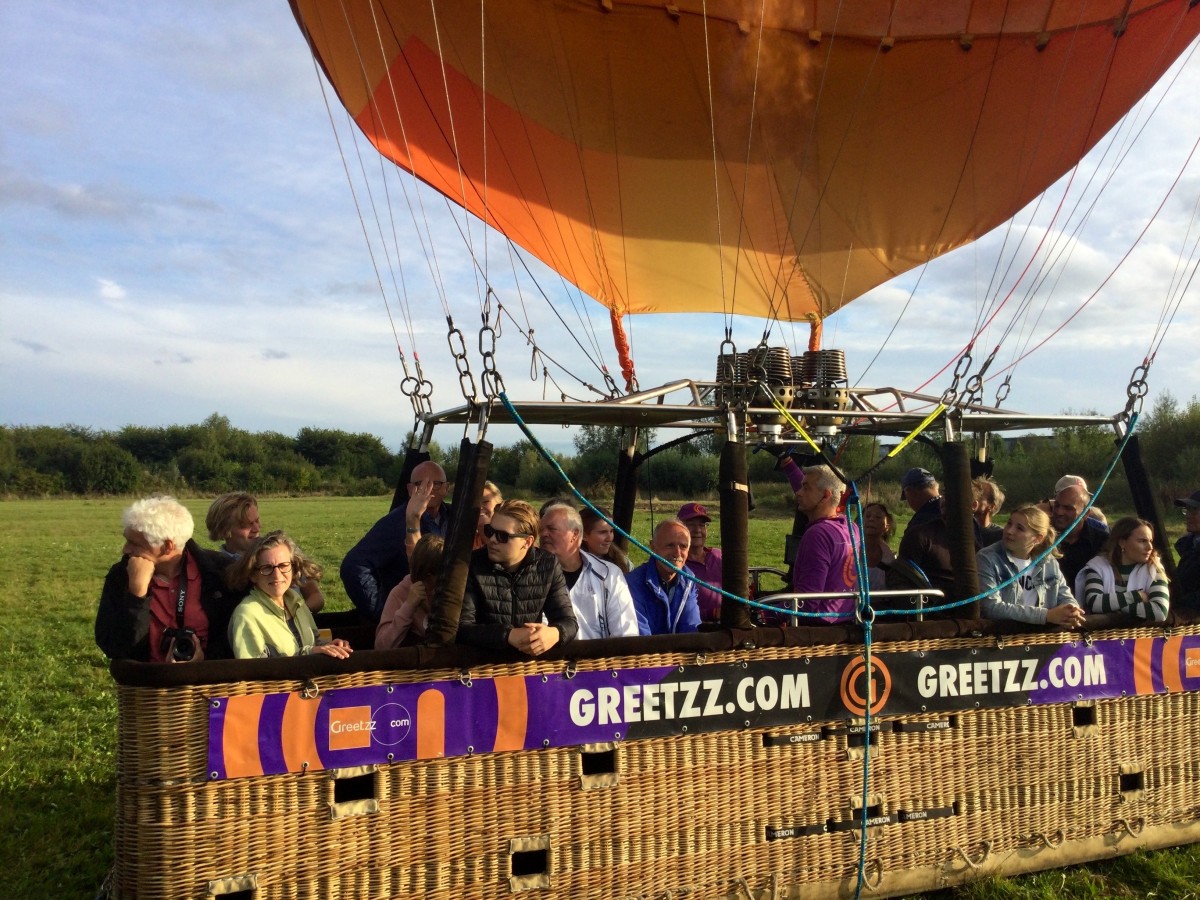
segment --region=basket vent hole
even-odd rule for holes
[[[363,775],[347,778],[334,779],[334,802],[338,804],[347,802],[372,799],[376,799],[375,786],[375,773],[368,773]]]
[[[881,816],[883,812],[882,804],[873,804],[867,806],[866,818],[875,818]],[[856,821],[861,821],[862,817],[862,812],[861,807],[853,809],[852,818]]]
[[[511,873],[513,877],[548,874],[549,868],[549,853],[548,848],[524,851],[516,851],[511,854]]]
[[[582,775],[587,776],[609,774],[616,773],[616,751],[614,747],[613,749],[592,752],[586,751],[581,753]]]
[[[1073,724],[1075,727],[1092,726],[1097,724],[1096,707],[1092,706],[1079,706],[1072,709]]]
[[[228,893],[220,894],[222,900],[254,900],[255,894],[254,890],[241,890]]]
[[[1144,778],[1142,772],[1120,774],[1120,792],[1126,793],[1143,790],[1144,785]]]

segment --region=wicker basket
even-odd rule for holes
[[[228,895],[260,898],[505,897],[523,892],[567,898],[681,896],[700,898],[852,895],[860,857],[864,754],[868,754],[865,875],[870,896],[888,896],[939,887],[988,874],[1033,870],[1155,846],[1200,841],[1200,762],[1193,753],[1200,724],[1200,693],[1188,691],[1099,700],[879,716],[868,750],[852,720],[729,729],[614,742],[403,761],[359,768],[213,780],[208,769],[209,706],[212,698],[462,679],[461,667],[368,669],[340,674],[156,686],[119,676],[119,738],[115,897],[168,898]],[[842,643],[799,645],[775,632],[774,646],[736,636],[698,660],[695,649],[574,659],[577,672],[809,659],[849,652]],[[946,650],[986,653],[1002,643],[992,635],[876,642],[878,655]],[[559,674],[565,662],[559,660],[470,666],[471,678]],[[1034,647],[1064,644],[1061,633],[1022,634],[1019,641]],[[1162,634],[1143,629],[1098,635],[1125,641]],[[1175,635],[1200,636],[1200,626],[1184,626]]]

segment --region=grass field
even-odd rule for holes
[[[115,692],[105,659],[92,640],[92,624],[103,575],[121,550],[120,517],[126,501],[114,500],[0,501],[0,730],[0,834],[6,835],[9,858],[3,894],[14,897],[94,897],[112,863],[112,837],[115,802]],[[940,894],[957,898],[1001,898],[1200,897],[1200,844],[1178,850],[1136,855],[1115,861],[1010,880],[991,881]],[[323,588],[332,610],[349,606],[335,570],[344,553],[387,508],[388,498],[264,498],[261,511],[264,528],[285,527],[312,556],[328,568]],[[780,566],[783,534],[790,528],[790,515],[763,502],[751,521],[751,564]],[[187,504],[200,523],[208,500],[188,500]],[[643,536],[648,529],[648,514],[640,514],[635,530]],[[666,503],[662,508],[669,515],[676,507]]]

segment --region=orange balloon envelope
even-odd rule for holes
[[[709,311],[819,321],[883,281],[976,238],[1007,219],[1075,164],[1158,79],[1200,31],[1200,8],[1182,0],[866,0],[780,2],[597,0],[488,0],[484,4],[422,0],[292,0],[293,9],[317,59],[355,121],[379,151],[535,255],[619,316],[631,312]]]

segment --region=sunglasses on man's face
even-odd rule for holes
[[[510,539],[531,537],[533,536],[526,533],[512,533],[497,529],[488,524],[484,526],[483,531],[485,538],[490,539],[494,538],[499,543],[503,544],[508,543]]]

